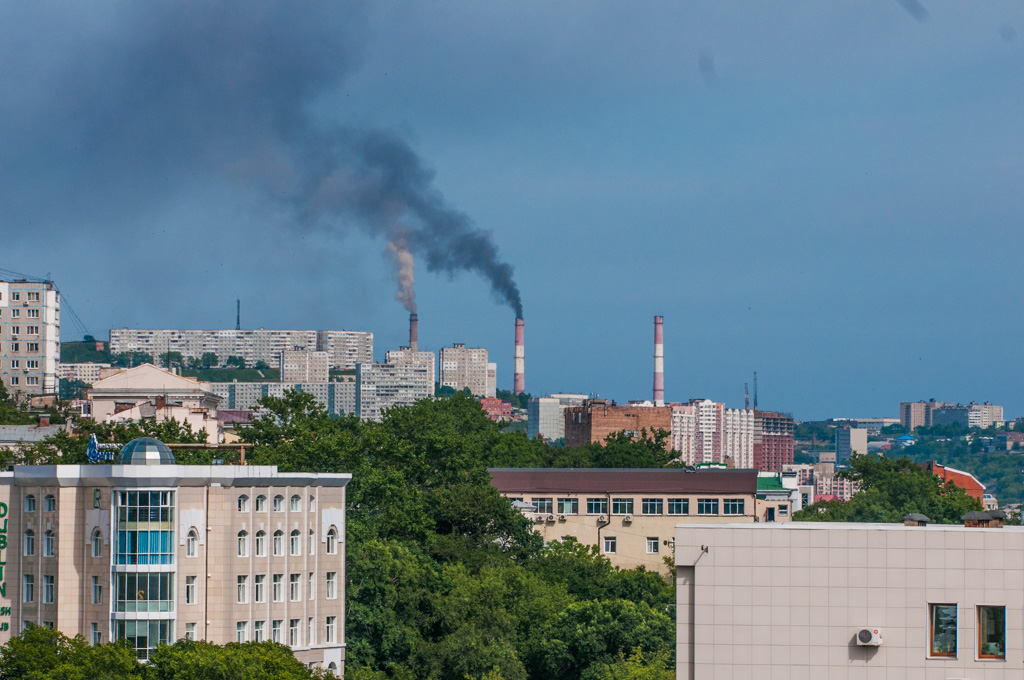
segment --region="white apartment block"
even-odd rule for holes
[[[134,352],[150,353],[156,360],[164,352],[180,352],[185,358],[200,357],[206,353],[215,353],[222,365],[231,355],[244,357],[247,367],[263,360],[269,366],[277,365],[281,352],[289,350],[324,351],[328,353],[331,367],[346,370],[354,369],[356,363],[373,361],[373,336],[372,332],[336,330],[319,331],[311,330],[171,330],[111,329],[109,350],[113,353]]]
[[[892,679],[909,680],[1008,680],[1024,676],[1024,528],[983,526],[819,523],[790,522],[781,524],[680,524],[675,527],[677,680],[833,679],[856,680]]]
[[[982,404],[971,402],[968,407],[968,426],[985,429],[1004,422],[1004,418],[1003,407],[986,402]]]
[[[101,379],[101,369],[109,369],[112,365],[105,363],[58,363],[58,376],[60,380],[71,381],[78,380],[91,385]]]
[[[280,382],[293,383],[327,383],[329,379],[329,353],[325,351],[286,350],[281,352],[279,359]]]
[[[457,391],[468,388],[473,396],[481,397],[494,396],[487,394],[488,388],[488,350],[481,348],[468,348],[463,344],[456,343],[451,347],[441,348],[439,356],[439,383],[441,387],[449,387]]]
[[[51,282],[0,281],[0,378],[11,396],[31,396],[56,393],[58,389],[58,365],[60,354],[60,293]]]
[[[434,395],[434,384],[436,381],[436,375],[435,368],[436,356],[434,352],[428,351],[414,350],[404,346],[396,350],[390,350],[385,353],[385,364],[395,365],[396,366],[403,365],[414,366],[426,370],[428,374],[431,387],[430,396]]]
[[[672,405],[671,446],[680,455],[678,459],[691,465],[703,463],[723,463],[729,460],[734,468],[754,468],[754,443],[757,424],[754,411],[742,409],[727,409],[724,404],[707,399]]]
[[[258,401],[264,397],[284,397],[286,392],[293,391],[312,394],[320,404],[332,415],[345,416],[354,414],[356,410],[356,385],[354,377],[343,377],[335,381],[316,383],[248,382],[211,383],[210,391],[222,399],[220,408],[227,409],[258,410]]]
[[[422,361],[412,362],[413,357],[405,356],[410,359],[410,363],[374,363],[360,364],[356,365],[355,398],[355,409],[359,419],[366,420],[380,421],[386,409],[397,406],[411,406],[420,400],[434,397],[433,352],[415,352],[420,355],[427,354],[432,358],[429,363]],[[388,357],[392,358],[392,352],[388,352]]]
[[[486,397],[496,397],[497,373],[497,363],[492,362],[487,364],[487,376]]]

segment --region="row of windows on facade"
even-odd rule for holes
[[[29,302],[36,302],[40,301],[40,292],[36,291],[26,291],[26,300]],[[16,302],[21,301],[21,291],[10,291],[10,301]],[[0,293],[0,302],[3,302],[2,293]]]
[[[659,537],[646,537],[646,554],[659,554],[661,542]],[[611,554],[617,553],[617,537],[613,536],[606,536],[603,540],[603,552]],[[571,537],[563,537],[567,539]]]
[[[37,503],[35,495],[29,494],[24,497],[24,513],[32,513],[36,512]],[[56,500],[55,496],[51,494],[46,494],[43,499],[43,512],[56,512]]]
[[[33,359],[24,360],[24,369],[39,369],[39,360]],[[22,360],[18,359],[10,360],[10,369],[17,369],[22,368],[21,364]]]
[[[250,500],[249,496],[243,494],[237,498],[237,508],[239,512],[249,512]],[[290,496],[289,509],[292,512],[302,512],[301,498],[298,494]],[[267,512],[267,497],[263,495],[258,495],[255,499],[255,512]],[[280,495],[276,495],[273,499],[272,504],[272,508],[274,512],[282,512],[284,509],[284,496]],[[316,500],[314,496],[309,496],[308,504],[309,512],[315,512],[315,506]]]
[[[16,342],[9,342],[7,346],[10,353],[18,353],[22,351],[22,344],[25,344],[25,352],[31,354],[40,353],[40,344],[37,342],[28,342],[24,343]],[[0,345],[0,350],[2,350],[2,345]],[[1,326],[0,330],[2,330]]]
[[[40,335],[40,327],[36,325],[28,325],[24,327],[25,335]],[[22,326],[10,326],[10,333],[13,338],[22,334]]]
[[[959,620],[959,608],[957,604],[929,604],[929,657],[955,659],[958,655]],[[1006,659],[1006,606],[976,606],[976,624],[977,640],[976,655],[978,659]]]
[[[114,612],[144,612],[173,611],[174,593],[174,573],[116,573],[112,575]],[[266,574],[253,575],[252,596],[254,603],[266,603],[268,594]],[[284,574],[272,574],[269,591],[271,602],[284,602]],[[288,574],[288,601],[297,602],[302,600],[302,574]],[[36,603],[35,574],[23,574],[22,601],[27,604]],[[236,601],[240,604],[249,604],[249,575],[237,575],[236,580]],[[55,600],[55,575],[43,575],[42,604],[53,604]],[[338,572],[330,571],[325,573],[325,599],[330,600],[336,599],[338,595]],[[190,605],[198,603],[197,576],[186,576],[184,604]],[[91,576],[91,604],[102,604],[103,586],[98,576]],[[316,599],[316,572],[309,572],[307,590],[309,600]]]
[[[31,319],[37,319],[41,318],[41,310],[38,308],[30,308],[23,310],[26,312],[25,317]],[[9,310],[9,318],[14,319],[22,318],[20,312],[23,311],[19,308],[13,308]],[[0,318],[3,318],[3,309],[0,307]]]
[[[690,498],[642,498],[641,503],[641,515],[663,515],[667,504],[668,515],[688,515],[690,511]],[[742,515],[745,511],[745,499],[697,498],[697,515]],[[530,499],[536,513],[554,513],[557,506],[557,514],[579,514],[579,498],[572,498],[535,497]],[[611,498],[611,514],[620,515],[634,515],[634,498]],[[608,498],[586,498],[587,515],[607,515],[609,508]],[[522,498],[511,498],[515,501],[522,501]]]
[[[267,533],[263,530],[258,530],[253,538],[254,556],[263,557],[267,556]],[[248,531],[242,530],[237,533],[237,555],[241,557],[249,557],[250,536]],[[289,554],[293,556],[302,555],[301,534],[300,530],[292,530],[288,538]],[[194,528],[187,533],[185,557],[196,557],[198,553],[198,533]],[[284,556],[284,534],[283,530],[277,530],[271,535],[272,556]],[[338,553],[338,530],[333,526],[328,529],[326,540],[326,554],[333,555]],[[309,555],[315,555],[315,532],[309,529],[308,534]]]

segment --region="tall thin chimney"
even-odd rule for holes
[[[525,392],[525,358],[524,335],[524,322],[522,318],[517,318],[515,322],[515,341],[514,364],[514,379],[513,394],[520,394]]]
[[[409,347],[412,352],[418,351],[418,314],[415,313],[411,313],[409,319]]]
[[[664,406],[664,369],[663,360],[664,356],[663,337],[663,316],[654,316],[654,366],[653,389],[653,397],[654,405],[658,407]]]

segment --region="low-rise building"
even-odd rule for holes
[[[40,442],[63,431],[67,428],[67,424],[51,424],[49,416],[45,415],[40,418],[39,424],[27,425],[0,425],[0,449],[12,450],[24,445],[32,445]]]
[[[108,369],[112,366],[107,363],[60,363],[58,366],[58,373],[59,379],[67,381],[73,381],[78,380],[90,385],[101,379],[101,370]]]
[[[534,523],[535,530],[547,541],[571,537],[584,544],[596,546],[614,564],[626,569],[641,565],[656,571],[664,568],[663,557],[672,553],[670,547],[675,524],[679,522],[753,522],[757,489],[757,471],[716,469],[689,472],[684,469],[490,469],[492,484],[503,496],[522,504],[523,511]]]
[[[588,395],[582,394],[558,393],[545,397],[537,397],[531,398],[528,407],[528,437],[532,439],[541,436],[547,441],[554,441],[565,438],[565,410],[571,406],[581,406],[588,399]]]
[[[969,496],[983,502],[986,486],[972,474],[968,472],[945,466],[934,461],[929,461],[923,465],[927,471],[938,477],[944,482],[950,481],[962,489],[964,489]]]
[[[512,420],[512,404],[494,397],[489,398],[485,398],[478,400],[482,408],[491,420],[496,422]]]

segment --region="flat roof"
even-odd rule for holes
[[[13,471],[0,472],[0,485],[27,486],[51,486],[72,487],[76,486],[175,487],[199,487],[216,485],[239,487],[305,486],[344,487],[353,479],[350,473],[279,472],[277,466],[219,465],[166,465],[116,464],[112,465],[70,465],[14,466]]]
[[[690,472],[680,468],[658,469],[578,468],[493,468],[488,470],[492,478],[492,484],[502,493],[526,492],[531,493],[629,493],[722,493],[755,494],[757,490],[757,471],[750,469],[706,469]]]

